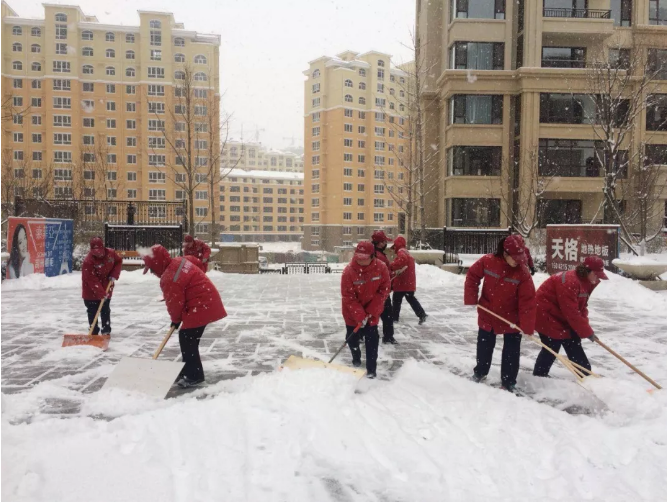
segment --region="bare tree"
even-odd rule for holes
[[[599,54],[587,70],[587,85],[595,117],[588,117],[596,136],[595,149],[595,160],[604,178],[602,190],[604,197],[601,207],[605,223],[619,223],[621,230],[621,238],[634,254],[638,254],[638,245],[658,236],[648,232],[647,222],[639,223],[638,234],[632,232],[638,215],[633,212],[624,213],[621,195],[626,197],[631,206],[645,207],[649,202],[656,203],[655,191],[650,191],[652,196],[648,197],[646,190],[646,180],[657,181],[653,176],[651,165],[646,166],[644,162],[643,146],[650,137],[644,136],[643,142],[639,142],[640,129],[637,124],[647,112],[658,105],[658,95],[654,94],[658,87],[657,77],[667,70],[656,63],[657,59],[650,58],[647,49],[642,46],[635,46],[628,53],[618,52],[625,55],[616,62]],[[661,118],[655,126],[656,130],[664,128],[667,118]],[[652,211],[645,210],[640,213],[647,217]]]
[[[45,164],[40,161],[34,161],[27,158],[17,160],[13,159],[12,149],[2,149],[2,180],[1,189],[2,211],[2,224],[13,213],[14,201],[17,196],[28,198],[44,199],[49,195],[53,182],[53,167],[51,163]]]

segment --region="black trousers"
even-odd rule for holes
[[[182,354],[182,359],[185,364],[182,371],[179,376],[192,380],[204,379],[204,375],[203,368],[199,352],[199,343],[206,326],[194,328],[184,329],[179,330],[179,341]]]
[[[355,327],[346,325],[347,333],[346,338],[353,357],[361,358],[361,351],[359,347],[360,337],[363,335],[365,339],[366,359],[366,365],[367,373],[376,373],[377,362],[379,342],[379,334],[377,326],[367,326],[360,329],[356,334],[352,335]]]
[[[504,335],[501,368],[501,379],[503,386],[511,386],[515,385],[519,369],[521,338],[521,333],[508,333]],[[494,349],[496,342],[496,334],[492,331],[486,331],[480,328],[478,333],[477,350],[477,365],[474,370],[475,373],[482,376],[486,376],[490,369]]]
[[[111,334],[110,315],[110,301],[108,298],[104,303],[100,315],[102,326],[102,334]],[[97,312],[101,300],[84,300],[87,311],[89,326],[90,327]],[[92,334],[97,336],[100,332],[99,323],[97,321]]]
[[[589,361],[582,346],[580,337],[573,331],[571,333],[571,339],[554,339],[540,333],[539,334],[542,343],[550,348],[557,353],[560,351],[561,346],[564,348],[567,356],[571,361],[591,371],[591,366]],[[548,376],[551,367],[556,358],[553,354],[543,348],[538,355],[533,372],[534,375],[544,377]]]
[[[405,297],[417,317],[421,318],[426,315],[424,310],[419,302],[415,296],[414,290],[409,292],[393,292],[393,320],[398,323],[399,319],[401,307],[403,298]]]
[[[385,300],[384,309],[381,315],[382,324],[383,338],[391,338],[394,336],[393,317],[393,310],[391,300],[389,295]]]

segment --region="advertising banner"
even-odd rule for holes
[[[587,257],[594,255],[598,256],[605,262],[605,270],[617,271],[610,261],[618,257],[620,248],[619,237],[619,225],[547,225],[547,242],[546,259],[547,273],[552,274],[573,269]]]
[[[62,219],[10,217],[8,226],[7,249],[10,255],[7,265],[7,278],[12,279],[35,273],[43,273],[47,276],[55,276],[71,272],[72,268],[73,240],[73,220]]]

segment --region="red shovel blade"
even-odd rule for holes
[[[97,347],[104,351],[108,349],[110,339],[110,335],[67,334],[65,333],[62,347],[85,345],[89,345]]]

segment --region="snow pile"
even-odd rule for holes
[[[6,419],[19,408],[3,395],[3,447],[2,498],[9,500],[292,500],[391,500],[658,500],[667,495],[667,428],[667,400],[664,393],[647,394],[639,384],[599,383],[598,395],[608,394],[610,412],[600,417],[574,416],[503,391],[474,383],[427,364],[408,361],[392,382],[358,382],[351,376],[327,370],[287,371],[222,382],[206,390],[218,393],[205,399],[184,398],[156,402],[118,392],[103,391],[86,398],[85,415],[124,415],[107,422],[84,416],[72,419],[36,418],[29,424],[11,425]],[[366,392],[355,395],[355,385]]]
[[[606,272],[609,280],[601,282],[592,294],[591,303],[596,299],[603,299],[617,303],[619,309],[627,310],[628,309],[642,311],[649,310],[653,310],[657,313],[667,314],[667,297],[662,296],[658,293],[647,288],[635,281],[610,272]],[[667,329],[667,320],[665,324]]]
[[[16,279],[6,280],[2,282],[2,292],[22,291],[31,290],[52,290],[81,288],[82,283],[80,270],[68,274],[52,277],[48,277],[40,273],[29,275]],[[148,282],[153,282],[157,283],[158,279],[153,275],[149,274],[143,275],[143,270],[136,270],[134,271],[122,271],[118,282],[115,288],[116,290],[123,284],[134,284]]]

